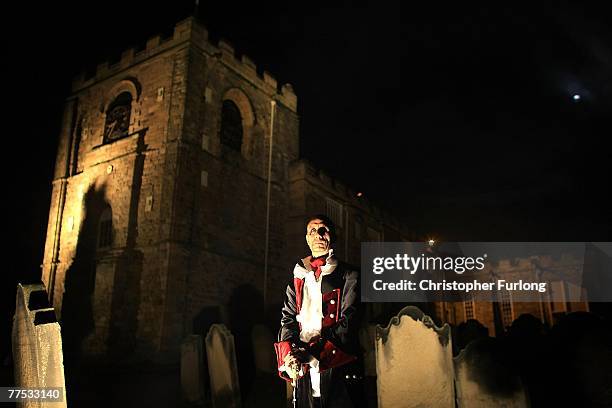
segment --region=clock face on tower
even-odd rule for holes
[[[111,141],[127,136],[129,128],[131,105],[131,101],[132,99],[130,93],[124,92],[118,96],[115,100],[109,107],[107,111],[104,134],[105,143]]]

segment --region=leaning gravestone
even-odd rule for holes
[[[56,389],[62,402],[52,401],[48,399],[34,400],[17,403],[21,407],[35,407],[39,408],[48,407],[60,408],[66,406],[66,399],[61,334],[59,323],[56,321],[54,308],[49,307],[47,300],[47,292],[42,284],[24,285],[18,284],[17,289],[15,314],[13,320],[12,337],[15,387],[22,388],[35,388]]]
[[[237,408],[241,407],[240,391],[239,386],[235,352],[234,339],[232,335],[225,325],[221,324],[213,324],[209,330],[205,340],[209,375],[210,377],[212,402],[214,408]]]
[[[198,402],[203,400],[204,393],[203,388],[203,344],[201,335],[190,335],[182,342],[181,349],[181,387],[183,399],[189,402]]]
[[[492,407],[521,408],[529,406],[527,394],[518,373],[513,371],[508,356],[501,347],[499,341],[493,338],[483,338],[471,342],[454,360],[455,364],[457,399],[457,408],[485,408]]]
[[[452,346],[450,335],[450,327],[446,325],[439,329],[429,317],[416,307],[408,306],[401,310],[397,316],[393,317],[386,328],[377,327],[376,344],[376,361],[378,408],[439,407],[455,408],[454,396]]]

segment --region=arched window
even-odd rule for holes
[[[117,96],[113,102],[109,105],[106,114],[106,119],[104,133],[104,142],[108,143],[128,135],[132,101],[132,95],[128,92],[123,92]]]
[[[221,126],[220,137],[221,143],[239,152],[241,151],[243,136],[243,130],[241,113],[237,105],[232,100],[224,100],[223,102],[221,116]]]
[[[100,216],[98,227],[98,249],[104,249],[112,246],[113,240],[113,235],[112,214],[111,209],[107,207]]]

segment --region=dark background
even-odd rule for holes
[[[302,156],[376,202],[401,216],[420,237],[434,236],[445,241],[610,241],[610,119],[612,112],[612,13],[602,5],[496,5],[405,5],[361,2],[330,7],[308,2],[201,2],[199,14],[214,42],[222,36],[282,83],[291,82],[298,96]],[[50,199],[51,183],[64,99],[68,96],[71,78],[81,71],[93,71],[99,62],[118,60],[122,51],[132,46],[142,47],[149,36],[171,33],[175,23],[193,13],[195,2],[110,1],[98,2],[23,4],[3,15],[4,124],[4,195],[6,228],[2,280],[2,357],[6,356],[16,283],[39,280]]]

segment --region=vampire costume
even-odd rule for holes
[[[300,365],[299,376],[294,390],[295,406],[300,408],[323,407],[333,408],[356,407],[363,405],[362,388],[359,382],[362,373],[358,359],[360,348],[358,338],[360,306],[359,274],[333,256],[331,248],[328,254],[317,258],[310,256],[299,261],[295,266],[293,273],[293,281],[287,286],[278,339],[275,347],[278,363],[278,373],[284,380],[291,381],[285,366],[285,357],[293,350],[301,350],[309,359]]]

